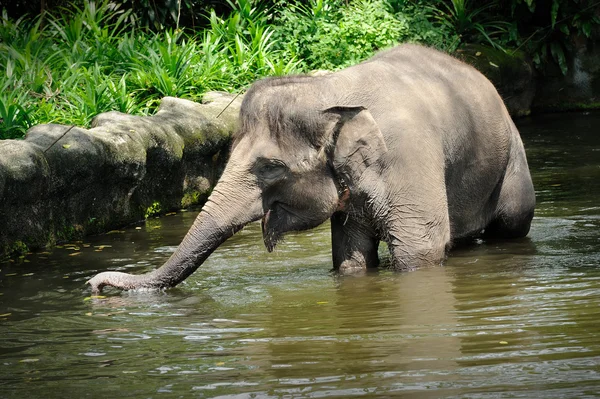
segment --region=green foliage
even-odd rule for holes
[[[28,108],[29,104],[27,95],[21,89],[21,81],[15,82],[5,82],[2,88],[0,88],[0,121],[1,125],[0,134],[0,139],[10,139],[22,137],[27,129],[32,125],[32,123]]]
[[[600,18],[597,13],[598,5],[597,1],[591,0],[552,0],[550,4],[533,0],[512,0],[511,17],[518,21],[527,21],[519,27],[520,34],[517,39],[518,45],[531,55],[538,69],[546,69],[551,65],[557,65],[563,74],[567,74],[569,66],[568,54],[572,53],[574,49],[572,37],[591,38],[593,28],[600,26]]]
[[[144,215],[146,219],[152,216],[159,215],[162,211],[162,207],[160,203],[158,202],[152,202],[154,203],[145,210],[145,215]]]
[[[113,110],[135,114],[150,114],[163,96],[174,96],[197,100],[208,90],[237,91],[263,76],[287,74],[296,71],[297,60],[282,58],[282,51],[274,49],[273,28],[268,25],[266,13],[245,0],[231,3],[232,13],[226,18],[218,17],[213,11],[209,19],[210,27],[196,37],[179,30],[168,29],[159,33],[151,33],[133,24],[131,11],[125,11],[109,0],[85,1],[81,7],[73,6],[61,9],[59,13],[46,15],[46,23],[43,28],[39,18],[33,20],[21,19],[13,21],[4,13],[0,23],[0,70],[6,73],[0,73],[0,138],[21,138],[31,125],[50,122],[88,126],[93,117],[99,113]]]
[[[141,115],[152,113],[163,96],[173,96],[197,100],[208,90],[240,91],[261,77],[322,69],[340,69],[369,57],[375,52],[402,42],[419,42],[450,52],[463,43],[486,43],[498,48],[510,46],[521,48],[531,55],[541,72],[553,65],[566,74],[570,61],[567,55],[573,52],[573,36],[588,37],[600,23],[592,0],[511,0],[505,1],[429,0],[281,0],[229,0],[204,16],[206,28],[193,33],[167,26],[178,26],[180,16],[196,12],[190,9],[205,4],[196,0],[168,1],[163,5],[151,1],[74,0],[73,4],[36,18],[11,19],[4,10],[0,22],[0,139],[21,138],[32,125],[51,122],[87,126],[96,114],[112,110]],[[51,4],[65,4],[65,0],[51,0]],[[274,4],[270,9],[260,4]]]
[[[449,34],[443,29],[435,28],[429,20],[431,9],[422,7],[420,2],[390,3],[386,0],[359,0],[352,2],[347,6],[340,0],[310,0],[308,4],[292,3],[282,9],[278,18],[278,27],[275,32],[276,44],[289,57],[299,60],[301,68],[306,71],[317,69],[339,69],[356,63],[373,55],[376,51],[390,47],[402,42],[421,42],[441,48],[447,48]]]
[[[496,2],[483,3],[476,6],[469,0],[451,0],[450,3],[444,2],[440,2],[436,11],[436,18],[440,21],[441,25],[446,27],[458,36],[462,42],[473,43],[481,43],[486,42],[495,48],[501,48],[499,38],[508,32],[511,23],[503,21],[494,18],[490,11],[496,4]]]

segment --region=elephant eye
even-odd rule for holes
[[[284,162],[276,159],[266,159],[259,163],[258,170],[257,170],[259,175],[262,179],[269,180],[274,180],[280,177],[287,171],[287,167]]]

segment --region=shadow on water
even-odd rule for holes
[[[158,267],[168,258],[194,219],[197,212],[182,212],[52,250],[29,255],[12,263],[0,263],[0,398],[121,397],[274,398],[352,397],[461,398],[598,397],[600,386],[600,204],[600,114],[563,114],[519,121],[538,195],[537,212],[528,238],[511,242],[485,241],[452,252],[444,267],[428,268],[409,273],[395,273],[382,269],[362,276],[342,277],[331,274],[329,226],[292,236],[271,255],[261,245],[260,226],[252,224],[224,244],[182,287],[164,292],[107,292],[104,297],[91,297],[84,281],[97,272],[111,268],[140,274]]]

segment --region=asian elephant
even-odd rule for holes
[[[504,238],[523,237],[528,233],[535,206],[535,196],[523,145],[518,132],[494,86],[475,69],[443,53],[416,45],[401,45],[345,70],[321,76],[299,76],[268,78],[257,82],[245,93],[240,113],[239,131],[234,135],[230,157],[223,174],[183,241],[163,266],[147,274],[133,275],[116,272],[100,273],[87,282],[97,292],[107,285],[125,289],[172,287],[180,283],[198,268],[217,247],[248,223],[261,219],[264,243],[269,253],[286,232],[310,229],[331,219],[333,267],[343,272],[378,266],[378,243],[385,240],[391,253],[391,263],[396,270],[404,270],[441,263],[452,244],[481,234]]]

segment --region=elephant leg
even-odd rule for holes
[[[396,238],[393,234],[389,239],[388,246],[392,260],[392,266],[395,270],[410,271],[415,270],[421,267],[434,266],[438,266],[442,264],[450,247],[450,242],[448,238],[445,239],[429,237],[423,240],[423,234],[417,240],[409,239],[405,236],[401,239]],[[449,230],[445,236],[449,237]]]
[[[518,238],[525,237],[528,233],[530,229],[530,225],[534,214],[535,198],[532,187],[530,191],[522,182],[518,182],[514,181],[503,184],[494,218],[484,230],[484,237],[495,238]]]
[[[371,227],[367,225],[360,223],[342,212],[337,212],[331,218],[332,248],[333,263],[334,269],[338,270],[343,273],[351,273],[379,266],[378,250],[379,240]]]
[[[444,260],[447,252],[451,245],[449,216],[445,202],[445,195],[438,193],[438,200],[430,203],[420,203],[415,199],[392,209],[387,218],[387,228],[384,237],[387,243],[392,259],[392,267],[397,270],[414,270],[420,267],[433,266],[439,266]],[[434,198],[436,192],[429,192],[429,199]]]
[[[515,163],[517,164],[509,168],[501,184],[498,200],[493,219],[484,230],[484,236],[492,238],[521,238],[528,234],[534,213],[535,203],[535,193],[527,165],[526,161],[522,160]]]

